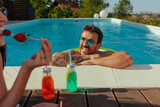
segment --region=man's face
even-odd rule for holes
[[[80,47],[80,51],[81,55],[87,55],[96,53],[97,50],[101,47],[101,43],[97,44],[98,38],[98,34],[93,32],[91,32],[84,30],[81,35]]]

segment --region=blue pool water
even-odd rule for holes
[[[111,19],[78,19],[78,22],[74,19],[39,19],[41,20],[37,20],[25,22],[21,24],[6,25],[5,28],[7,28],[11,30],[13,34],[15,34],[21,32],[25,32],[26,34],[30,33],[31,37],[38,38],[42,37],[50,40],[52,45],[52,49],[53,53],[55,52],[59,52],[73,48],[75,48],[79,47],[79,37],[81,34],[82,29],[85,24],[92,24],[98,27],[103,31],[104,37],[102,43],[102,47],[104,47],[112,49],[118,51],[125,51],[129,53],[133,58],[134,60],[133,64],[160,64],[160,35],[155,34],[147,30],[140,29],[136,27],[121,23],[121,24],[111,21]],[[28,39],[26,43],[20,43],[14,40],[13,37],[5,37],[5,38],[7,45],[7,66],[20,66],[24,60],[30,58],[30,56],[37,52],[41,48],[40,41],[38,41]]]

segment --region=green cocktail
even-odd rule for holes
[[[73,64],[67,64],[68,70],[66,77],[66,81],[67,85],[66,83],[67,87],[66,85],[68,91],[73,92],[75,92],[77,89],[77,75],[75,71],[75,64],[71,63]]]

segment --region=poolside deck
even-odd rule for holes
[[[145,65],[133,65],[124,69],[117,69],[106,67],[94,65],[88,66],[77,66],[76,69],[78,81],[78,88],[135,88],[154,87],[160,87],[160,69],[159,71],[160,65],[158,64],[149,64]],[[54,81],[55,85],[55,89],[66,89],[66,78],[67,68],[65,67],[59,67],[51,66],[52,70],[52,74]],[[26,89],[41,89],[42,71],[43,66],[38,68],[36,68],[32,73],[28,83]],[[17,75],[20,68],[21,67],[14,67],[10,66],[12,67],[5,67],[4,73],[7,84],[8,89],[10,89]]]
[[[159,100],[160,92],[160,88],[138,88],[140,89],[134,88],[116,88],[112,89],[108,88],[96,88],[94,89],[79,89],[75,92],[70,92],[64,89],[57,90],[56,88],[55,93],[55,97],[49,100],[43,99],[42,95],[42,91],[41,89],[33,90],[25,90],[24,94],[22,98],[19,103],[20,107],[22,106],[25,107],[30,107],[36,104],[44,102],[52,103],[56,103],[57,104],[61,107],[159,107],[160,105],[160,98]]]

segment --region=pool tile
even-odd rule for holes
[[[113,73],[111,68],[99,66],[76,66],[75,71],[76,69],[77,75],[77,80],[78,88],[82,88],[83,87],[87,88],[104,87],[118,87],[118,85],[116,81]],[[66,89],[66,79],[67,67],[59,67],[51,66],[52,70],[52,75],[54,79],[55,88],[58,89]],[[33,71],[28,83],[27,86],[28,89],[32,88],[41,88],[41,83],[42,75],[41,71],[42,67],[38,68]]]
[[[121,87],[160,87],[160,69],[159,71],[160,65],[158,64],[148,64],[146,65],[133,65],[124,69],[113,69],[113,72],[115,72],[115,75],[117,79],[120,86]]]
[[[89,65],[91,66],[78,66],[76,70],[77,71],[78,79],[78,86],[81,87],[92,88],[99,87],[97,88],[106,87],[118,87],[118,85],[115,79],[114,75],[112,71],[112,68],[105,67],[93,65]]]

